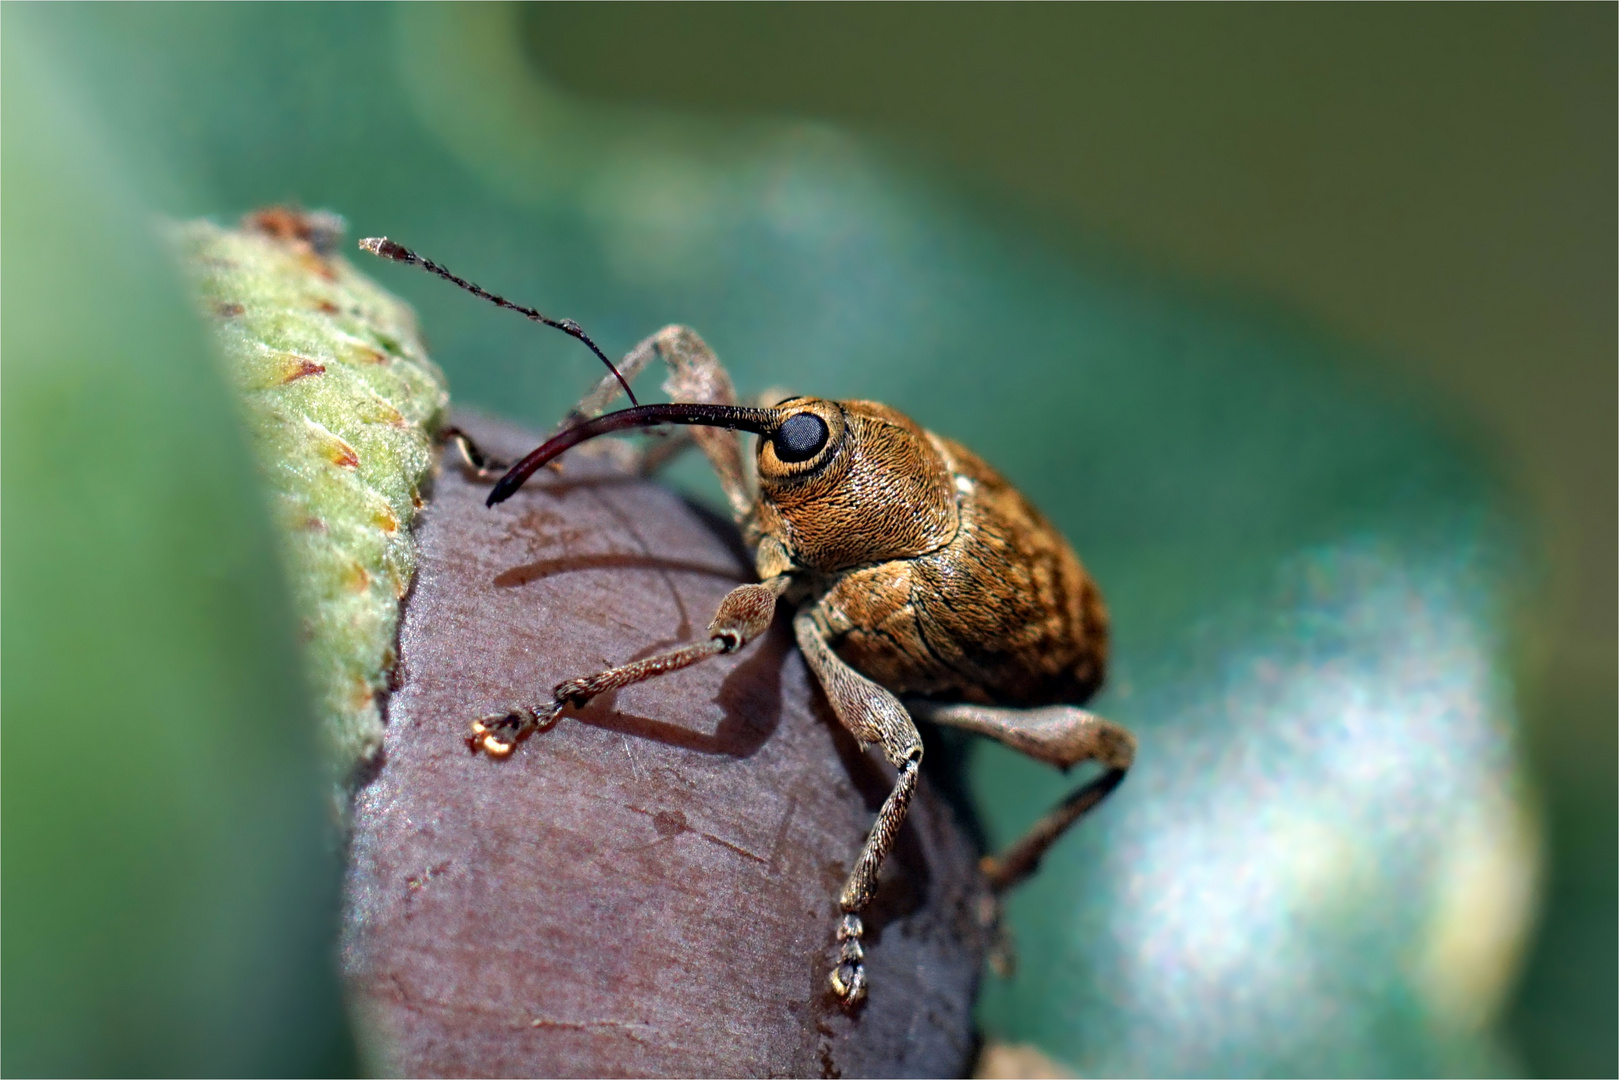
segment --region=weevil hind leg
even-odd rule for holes
[[[525,737],[553,726],[567,706],[582,708],[599,695],[697,664],[711,657],[737,651],[769,627],[778,598],[789,583],[785,576],[762,583],[740,585],[724,597],[708,629],[707,639],[557,684],[550,699],[537,707],[525,705],[473,721],[468,746],[495,758],[507,757]]]
[[[855,1006],[867,991],[862,941],[864,929],[860,914],[875,894],[879,873],[904,821],[917,784],[923,752],[921,738],[905,707],[891,694],[838,658],[827,643],[827,631],[814,607],[806,607],[794,618],[794,630],[802,653],[821,684],[840,722],[864,745],[876,743],[897,771],[895,782],[877,816],[838,900],[842,913],[836,929],[840,957],[830,977],[832,989],[847,1006]]]
[[[1081,761],[1096,760],[1104,771],[1073,791],[1000,855],[984,857],[982,868],[993,889],[1001,894],[1032,874],[1048,849],[1071,826],[1121,784],[1134,759],[1137,740],[1126,728],[1075,706],[1053,706],[1029,709],[1018,709],[966,704],[917,701],[909,703],[913,714],[918,718],[991,737],[1018,751],[1066,770]]]

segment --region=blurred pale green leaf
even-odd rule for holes
[[[3,799],[4,971],[3,1067],[9,1075],[310,1074],[342,1070],[349,1059],[333,964],[337,860],[287,608],[260,494],[212,355],[157,233],[155,216],[49,59],[25,13],[6,10],[4,43],[5,394],[3,399],[5,635]]]

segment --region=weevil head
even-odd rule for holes
[[[930,435],[900,412],[878,403],[797,397],[767,409],[700,403],[673,403],[638,406],[590,419],[561,431],[513,466],[493,487],[486,501],[492,506],[510,497],[536,470],[577,444],[610,433],[666,424],[698,425],[750,432],[760,437],[757,456],[760,491],[754,522],[761,540],[760,554],[773,573],[795,566],[830,573],[869,563],[915,557],[943,546],[955,536],[960,517],[950,470]]]
[[[780,402],[773,411],[780,417],[769,432],[761,434],[757,452],[760,498],[757,514],[760,532],[780,543],[796,566],[830,572],[874,562],[914,557],[942,546],[954,536],[960,519],[949,468],[928,433],[903,414],[880,403],[799,397]]]

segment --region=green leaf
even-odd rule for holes
[[[145,201],[48,61],[48,46],[25,13],[6,12],[4,44],[5,391],[3,405],[5,748],[0,783],[4,822],[4,1067],[9,1074],[325,1074],[351,1067],[332,963],[338,863],[288,608],[266,511],[226,388]]]

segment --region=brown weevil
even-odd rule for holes
[[[1070,794],[1005,852],[981,861],[988,883],[999,893],[1029,875],[1055,839],[1118,785],[1133,761],[1136,740],[1128,730],[1080,708],[1102,684],[1108,654],[1108,617],[1098,589],[1060,532],[1005,479],[963,445],[926,430],[893,408],[874,402],[792,397],[765,408],[742,406],[716,357],[692,329],[671,325],[638,344],[617,368],[571,320],[555,320],[486,292],[393,242],[376,237],[359,245],[375,255],[427,269],[490,301],[567,332],[591,348],[610,371],[577,405],[552,437],[500,476],[486,501],[491,507],[511,496],[535,471],[582,442],[615,432],[679,424],[676,436],[628,453],[634,466],[649,471],[694,441],[713,467],[753,556],[759,582],[738,586],[723,599],[704,640],[558,684],[547,700],[472,721],[470,745],[496,759],[509,755],[520,741],[605,693],[741,649],[770,625],[778,602],[792,605],[795,639],[840,721],[863,746],[877,744],[898,774],[839,897],[839,957],[830,975],[832,990],[849,1006],[866,994],[861,916],[907,812],[924,751],[913,717],[982,734],[1061,769],[1094,759],[1105,771]],[[668,364],[668,404],[638,405],[628,383],[656,359]],[[461,433],[451,431],[472,466],[489,477],[498,471]],[[751,464],[743,453],[743,432],[760,437]],[[604,412],[622,389],[633,407]]]

